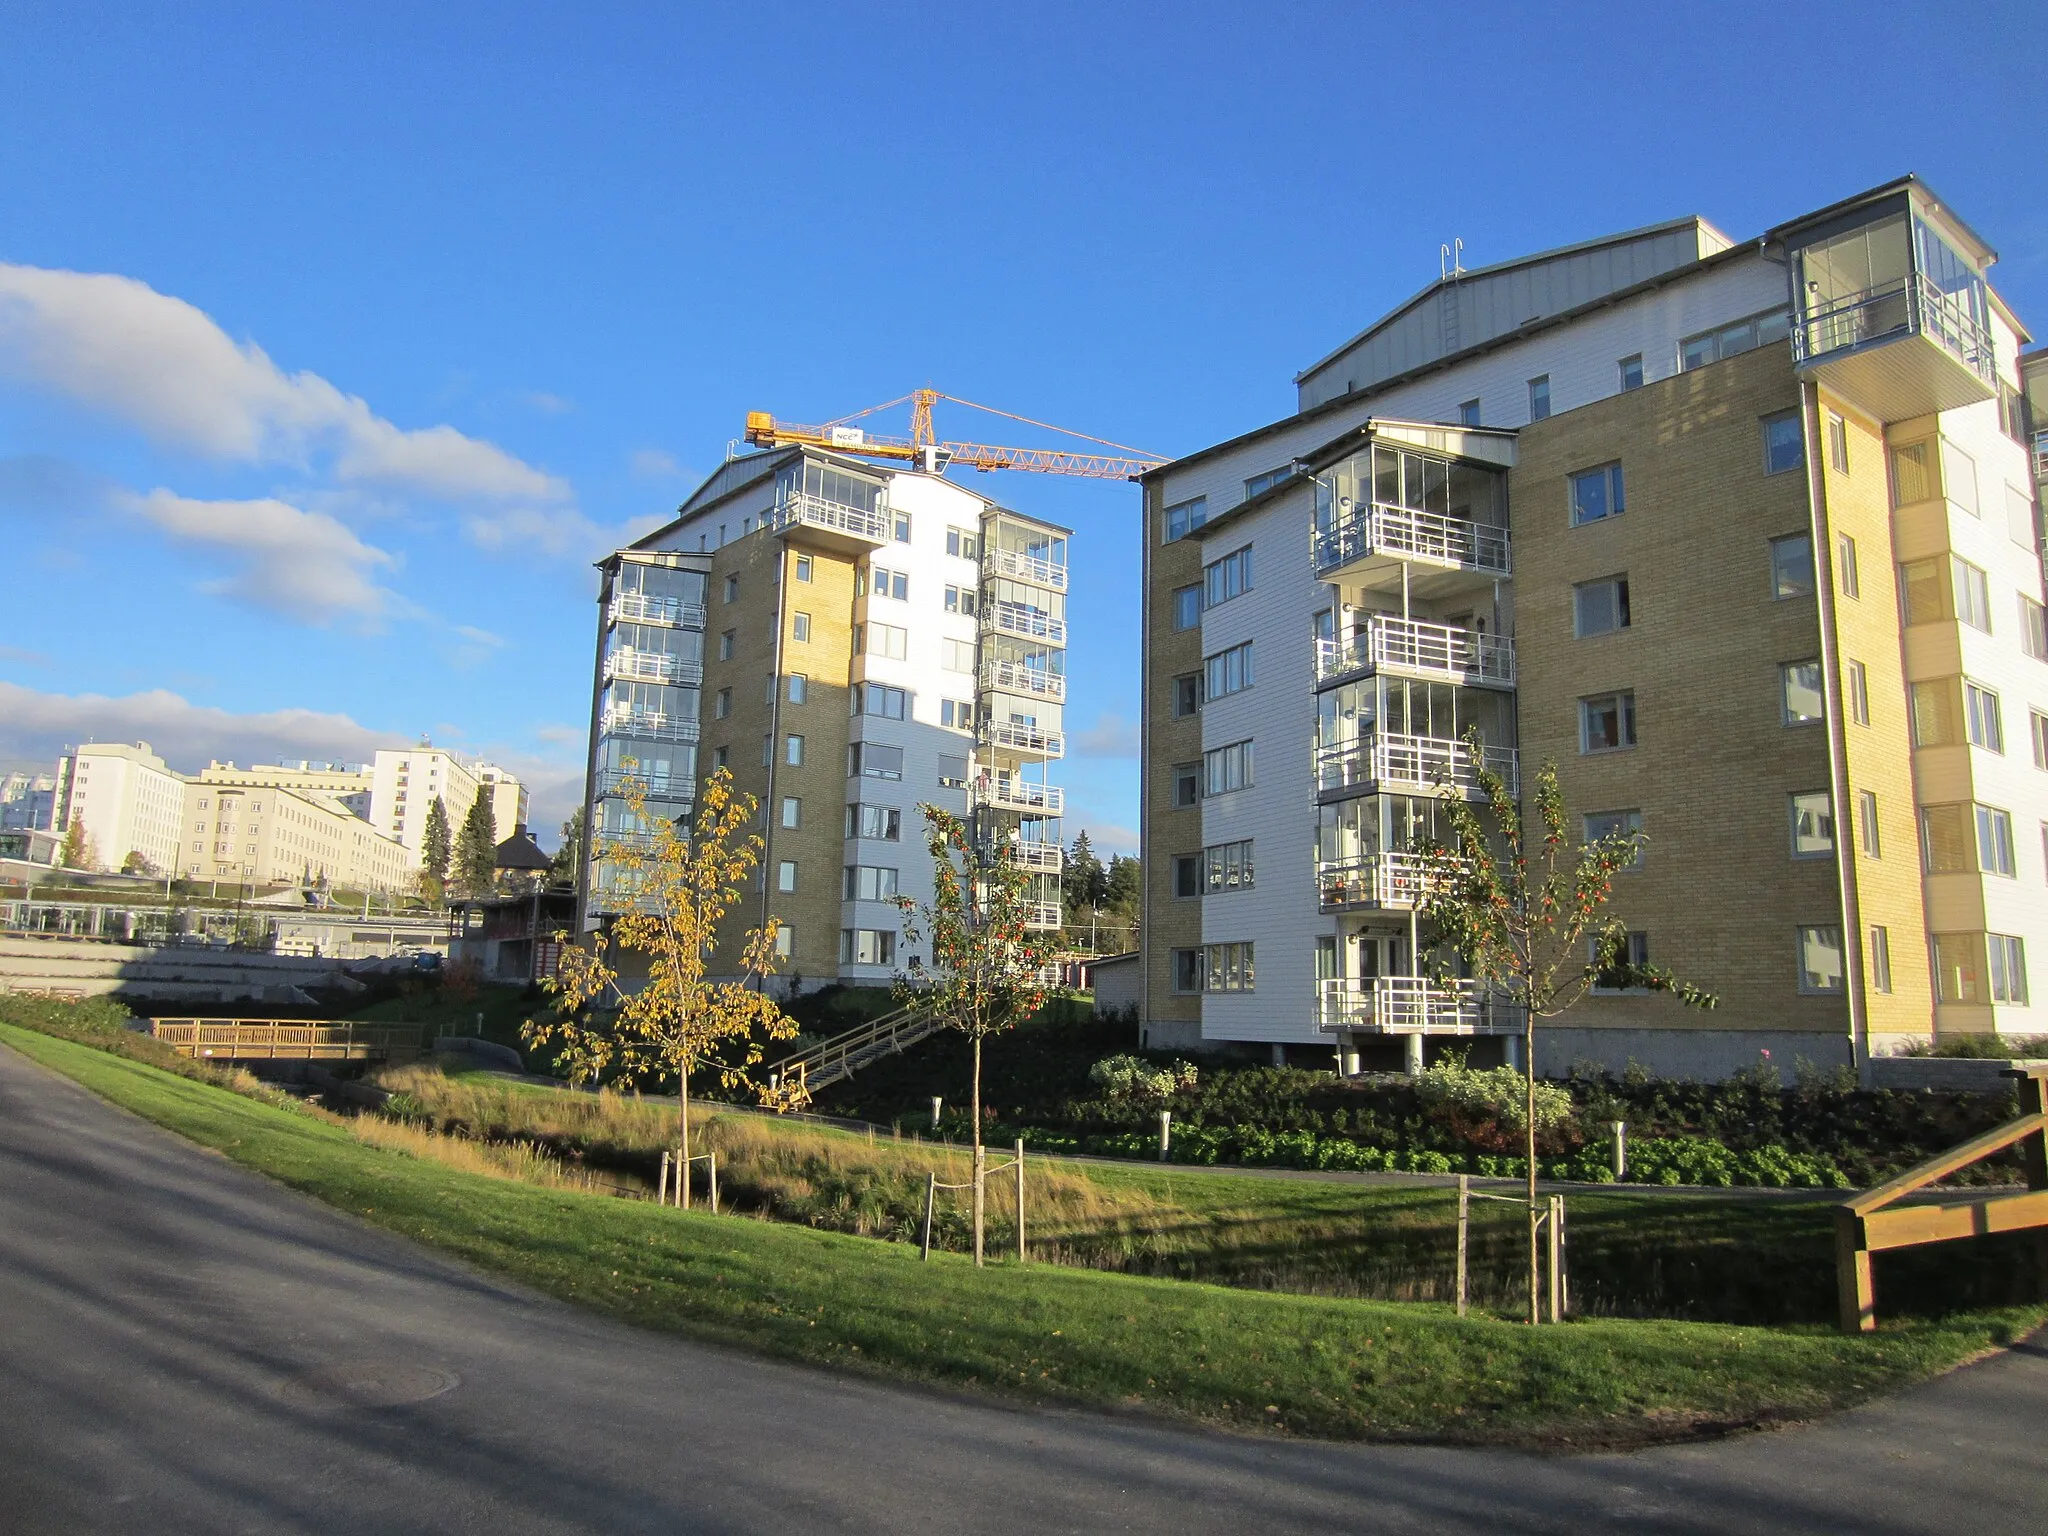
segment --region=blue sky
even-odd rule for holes
[[[969,6],[68,5],[0,1],[0,763],[40,760],[79,735],[146,736],[188,770],[207,755],[348,757],[416,735],[498,756],[531,778],[546,842],[577,790],[593,621],[589,561],[619,533],[661,516],[721,457],[751,408],[817,421],[922,384],[1171,455],[1287,413],[1293,373],[1436,275],[1439,242],[1462,236],[1468,266],[1696,211],[1737,238],[1910,169],[1926,176],[2003,255],[1993,281],[2048,337],[2048,53],[2038,4],[1730,6]],[[1138,500],[1134,486],[1015,474],[978,487],[1077,528],[1069,788],[1082,823],[1127,848],[1136,822]],[[1028,430],[941,405],[943,435],[1034,443]]]

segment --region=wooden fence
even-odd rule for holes
[[[188,1056],[218,1060],[306,1059],[310,1060],[405,1061],[420,1055],[422,1025],[392,1024],[327,1021],[180,1018],[152,1019],[150,1034]]]

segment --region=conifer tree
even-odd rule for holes
[[[561,826],[561,844],[551,860],[547,878],[549,884],[557,886],[574,886],[577,882],[582,859],[585,830],[585,811],[580,805]]]
[[[488,896],[494,887],[496,832],[490,786],[480,785],[455,840],[453,851],[453,882],[460,894],[474,899]]]

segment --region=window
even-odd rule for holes
[[[1649,963],[1647,932],[1627,931],[1614,957],[1614,964],[1603,968],[1595,977],[1592,987],[1594,993],[1615,994],[1646,989],[1631,986],[1632,973]],[[1597,938],[1590,941],[1589,958],[1598,959],[1599,942]]]
[[[1172,950],[1172,976],[1174,992],[1181,994],[1199,993],[1203,988],[1204,971],[1202,950],[1197,948]]]
[[[1193,899],[1202,896],[1204,856],[1200,854],[1175,855],[1173,862],[1173,886],[1175,899]]]
[[[727,661],[732,659],[734,655],[736,642],[736,630],[728,630],[721,633],[718,644],[718,660]]]
[[[1825,702],[1822,685],[1821,666],[1817,660],[1809,660],[1781,665],[1781,689],[1782,721],[1787,727],[1821,722],[1825,717]]]
[[[2030,710],[2030,732],[2034,765],[2037,769],[2048,770],[2048,715],[2038,710]]]
[[[1830,411],[1826,417],[1826,434],[1830,465],[1836,473],[1845,475],[1849,474],[1849,444],[1846,421],[1840,414]]]
[[[1955,617],[1989,635],[1992,629],[1987,575],[1982,569],[1958,557],[1951,557],[1955,602]]]
[[[1775,600],[1814,595],[1816,586],[1812,544],[1810,535],[1804,533],[1772,539],[1770,545],[1772,593]]]
[[[1797,931],[1799,977],[1798,990],[1806,994],[1834,994],[1845,990],[1845,976],[1841,928],[1833,925],[1801,926]]]
[[[798,829],[801,824],[801,800],[797,797],[784,796],[781,801],[781,826],[788,829]]]
[[[941,699],[940,722],[943,727],[964,731],[972,731],[975,725],[972,702]]]
[[[739,592],[739,577],[735,574],[730,574],[724,577],[722,599],[724,603],[729,604],[737,599]]]
[[[1244,499],[1248,500],[1292,477],[1292,465],[1286,465],[1247,478],[1244,483]]]
[[[1574,590],[1574,620],[1576,637],[1586,638],[1630,627],[1629,584],[1624,574],[1575,585]]]
[[[2006,489],[2009,534],[2012,540],[2031,551],[2037,548],[2038,543],[2032,495],[2018,486],[2008,483]]]
[[[727,718],[731,712],[732,696],[730,687],[719,689],[714,696],[714,718],[720,719]]]
[[[906,719],[909,693],[902,689],[874,683],[854,684],[850,693],[853,713],[897,720]]]
[[[2028,1001],[2023,941],[2020,937],[1988,933],[1986,937],[1988,953],[1992,1002],[2024,1006]]]
[[[1976,849],[1972,846],[1975,823],[1969,806],[1961,804],[1923,806],[1920,816],[1924,872],[1931,874],[1975,872],[1977,864]]]
[[[979,542],[977,533],[955,527],[948,527],[946,535],[946,551],[948,555],[971,560],[978,560]]]
[[[1893,991],[1888,928],[1881,926],[1872,926],[1870,930],[1870,980],[1873,990],[1881,994],[1889,994]]]
[[[1939,472],[1933,441],[1894,444],[1891,449],[1892,491],[1894,508],[1902,507],[1934,498],[1940,494]]]
[[[786,736],[785,747],[785,761],[788,766],[801,766],[804,760],[804,736],[795,734]]]
[[[2027,655],[2038,660],[2048,660],[2048,609],[2022,592],[2017,595],[2022,649]]]
[[[1860,574],[1857,557],[1857,547],[1854,538],[1847,534],[1840,534],[1837,543],[1838,582],[1843,595],[1852,599],[1860,599]]]
[[[1858,791],[1858,832],[1862,856],[1874,859],[1881,858],[1881,839],[1877,797],[1873,791]]]
[[[907,659],[907,630],[899,626],[871,622],[865,625],[865,639],[864,654],[889,659]]]
[[[1199,625],[1202,611],[1203,587],[1199,583],[1176,589],[1173,595],[1174,628],[1183,631],[1195,628]]]
[[[850,839],[864,839],[894,841],[900,840],[900,812],[899,808],[849,802],[846,808],[846,823],[845,836]]]
[[[1942,466],[1947,499],[1974,517],[1980,516],[1976,464],[1972,457],[1958,449],[1946,439],[1941,439]]]
[[[909,513],[902,511],[895,511],[892,515],[892,535],[895,542],[907,543],[911,542],[911,518]]]
[[[1628,870],[1637,870],[1643,867],[1644,849],[1642,811],[1634,809],[1588,813],[1583,818],[1583,836],[1587,844],[1625,838],[1632,840],[1634,855],[1630,863],[1622,867]]]
[[[798,553],[795,557],[794,563],[795,579],[800,582],[808,583],[813,580],[813,558],[810,554]]]
[[[1618,365],[1620,388],[1623,392],[1641,388],[1644,382],[1643,359],[1640,353],[1620,359]]]
[[[1824,790],[1796,793],[1790,796],[1791,828],[1791,854],[1795,859],[1818,858],[1831,854],[1834,849],[1834,829],[1830,793]]]
[[[1254,945],[1249,941],[1205,945],[1206,967],[1204,990],[1215,992],[1254,991],[1253,958]]]
[[[808,679],[806,674],[790,674],[787,679],[787,696],[789,704],[800,705],[807,702],[807,693]]]
[[[1200,673],[1177,675],[1171,681],[1172,713],[1178,719],[1196,714],[1200,708],[1202,678]]]
[[[1529,415],[1532,422],[1540,421],[1547,418],[1551,413],[1550,380],[1547,374],[1528,381]]]
[[[940,645],[940,658],[942,669],[971,675],[975,670],[976,648],[973,642],[942,638]]]
[[[2002,717],[1997,693],[1965,680],[1963,690],[1968,738],[1971,744],[1996,753],[2003,753]]]
[[[894,930],[854,929],[842,929],[841,934],[841,963],[874,966],[889,966],[894,964],[897,934]]]
[[[1200,528],[1207,521],[1205,497],[1198,497],[1166,507],[1164,511],[1164,542],[1173,542]]]
[[[1633,748],[1636,744],[1636,725],[1633,693],[1613,693],[1580,700],[1579,704],[1580,720],[1580,751],[1588,754]]]
[[[896,868],[857,865],[844,868],[844,900],[893,900],[898,894],[899,872]]]
[[[2016,443],[2026,447],[2028,436],[2028,413],[2025,395],[1999,380],[1998,385],[1998,405],[2001,429]]]
[[[1959,744],[1963,739],[1960,682],[1956,677],[1917,683],[1910,684],[1910,706],[1913,746],[1928,747]]]
[[[1845,664],[1845,688],[1850,716],[1854,723],[1867,727],[1870,723],[1867,671],[1863,663],[1856,660],[1847,660]]]
[[[871,777],[899,782],[902,778],[903,748],[868,742],[851,743],[848,749],[849,777]]]
[[[1199,762],[1175,764],[1173,783],[1173,806],[1177,809],[1189,808],[1196,805],[1201,798],[1203,765]]]
[[[1210,846],[1204,850],[1205,884],[1208,893],[1215,894],[1227,891],[1252,888],[1254,884],[1253,841],[1248,839]]]
[[[869,594],[875,597],[907,602],[907,574],[874,567],[869,570]]]
[[[792,860],[779,861],[777,873],[777,890],[782,893],[793,893],[797,888],[797,862]]]
[[[1618,515],[1626,509],[1622,468],[1618,462],[1573,473],[1569,476],[1571,524],[1577,526]]]
[[[1804,463],[1801,419],[1798,411],[1786,411],[1764,417],[1761,421],[1763,445],[1764,470],[1767,475],[1787,472],[1801,467]]]
[[[792,637],[795,642],[808,643],[811,637],[811,615],[806,612],[794,612],[792,622]]]
[[[937,756],[937,781],[940,788],[965,789],[968,783],[968,757],[942,753]]]
[[[1248,641],[1205,659],[1205,698],[1211,700],[1251,688],[1253,681],[1252,642]]]
[[[1204,567],[1205,586],[1204,608],[1213,607],[1238,596],[1252,588],[1252,548],[1248,545]]]
[[[729,747],[721,745],[714,748],[712,752],[712,765],[715,770],[727,769],[729,759]]]
[[[1251,787],[1252,782],[1253,742],[1246,740],[1206,751],[1204,755],[1204,777],[1202,791],[1206,797]]]
[[[2011,819],[2008,812],[1979,804],[1974,808],[1979,867],[1983,872],[2013,878],[2016,874]]]
[[[975,588],[949,585],[944,588],[944,601],[945,611],[971,617],[976,613],[977,592]]]
[[[1681,345],[1681,368],[1688,371],[1788,337],[1790,328],[1788,312],[1774,309],[1713,331],[1685,338]]]
[[[1458,407],[1458,420],[1460,425],[1475,427],[1481,425],[1481,401],[1477,397],[1460,403]]]
[[[782,960],[790,960],[793,956],[795,944],[794,928],[786,923],[778,924],[774,941],[775,955]]]
[[[763,735],[763,739],[761,762],[764,767],[770,765],[772,761],[773,738],[772,733]]]

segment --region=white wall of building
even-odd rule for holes
[[[65,826],[77,821],[91,838],[101,867],[118,871],[130,851],[139,852],[159,868],[170,868],[177,857],[183,817],[184,780],[143,742],[134,745],[93,743],[83,745],[69,758],[67,799]]]

